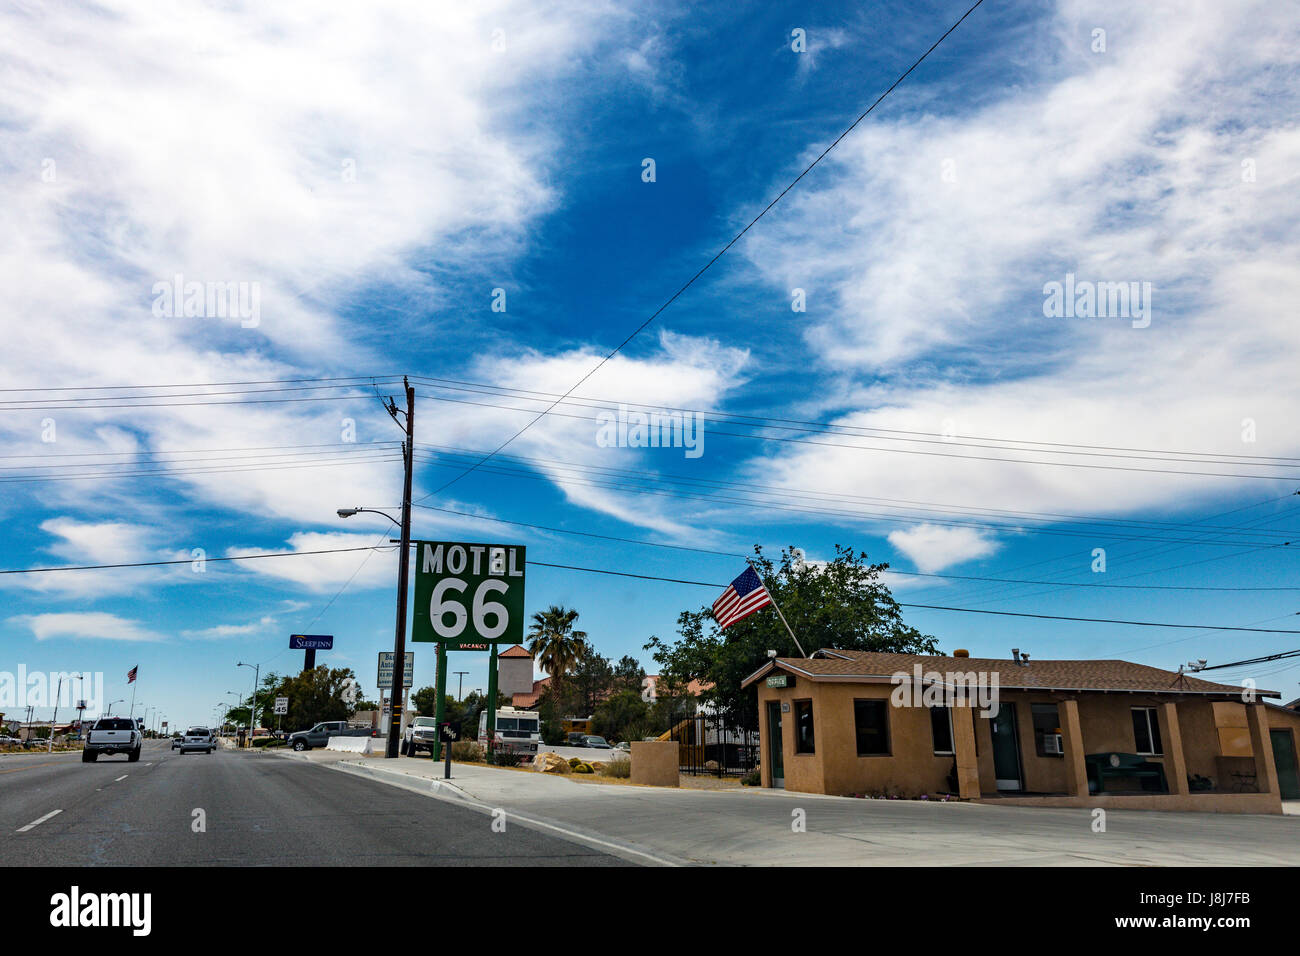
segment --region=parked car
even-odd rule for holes
[[[319,723],[310,729],[290,734],[287,739],[289,745],[293,750],[301,752],[316,747],[326,747],[331,736],[372,736],[376,733],[369,727],[351,728],[346,721],[327,721]]]
[[[179,745],[181,755],[191,751],[211,754],[215,748],[215,741],[210,729],[196,726],[187,729]]]
[[[585,741],[587,736],[579,732],[571,732],[566,735],[566,745],[574,747],[586,747]]]
[[[0,747],[21,746],[23,742],[18,738],[10,736],[0,736]]]
[[[95,762],[99,755],[127,754],[129,762],[137,762],[140,757],[143,739],[142,735],[134,720],[124,717],[100,717],[87,735],[83,751],[82,762]]]
[[[585,735],[582,746],[595,749],[613,749],[609,743],[603,737],[596,735]]]
[[[622,741],[614,745],[613,749],[626,754],[631,754],[631,746],[629,741]]]
[[[178,732],[172,739],[172,751],[177,750],[181,745],[184,736]]]

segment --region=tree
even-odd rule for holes
[[[578,661],[570,678],[566,683],[562,697],[574,713],[580,715],[591,715],[598,703],[610,694],[613,678],[613,672],[608,659],[587,648],[587,652]]]
[[[417,714],[430,717],[434,716],[436,711],[437,692],[435,686],[425,686],[413,692],[411,696],[411,702]]]
[[[834,560],[824,563],[805,563],[801,552],[792,547],[783,551],[778,565],[763,555],[761,547],[756,546],[754,565],[807,652],[822,648],[901,653],[935,653],[936,640],[903,623],[901,609],[879,577],[888,564],[869,564],[866,553],[836,544]],[[714,685],[703,696],[733,718],[753,723],[757,718],[754,690],[741,691],[740,682],[764,664],[769,648],[785,658],[801,656],[778,616],[767,608],[721,631],[708,606],[696,611],[683,611],[678,618],[679,639],[670,644],[654,636],[645,646],[661,666],[661,680],[684,684],[692,680]]]
[[[319,722],[331,720],[346,720],[353,712],[353,707],[345,698],[344,693],[347,682],[356,680],[354,672],[349,668],[330,669],[325,664],[291,677],[283,678],[265,702],[272,703],[275,696],[288,697],[288,712],[283,719],[284,728],[297,730],[309,728]],[[265,721],[263,716],[270,708],[263,706],[263,695],[259,694],[258,720]]]
[[[613,668],[612,674],[611,691],[615,693],[623,691],[635,691],[638,695],[641,693],[646,672],[637,659],[624,655]]]
[[[610,696],[598,704],[593,711],[592,732],[616,741],[627,738],[637,739],[647,734],[649,726],[649,706],[641,697],[639,691],[623,690]]]
[[[543,670],[552,677],[553,683],[560,686],[573,668],[588,654],[587,632],[573,629],[574,623],[579,616],[579,611],[553,605],[544,612],[537,612],[533,615],[529,633],[528,649]]]

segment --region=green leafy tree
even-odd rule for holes
[[[562,686],[568,675],[588,653],[587,632],[573,629],[580,612],[553,605],[543,612],[535,612],[530,626],[528,649],[538,664],[552,679],[554,684]]]
[[[625,655],[613,666],[611,678],[611,692],[633,691],[640,695],[646,674],[644,669],[636,659]]]
[[[646,734],[649,724],[649,706],[636,691],[622,690],[610,696],[595,707],[592,722],[593,732],[614,741],[625,739],[638,739]]]
[[[411,704],[417,714],[431,717],[435,715],[437,695],[436,686],[425,686],[413,692],[411,696]]]
[[[588,648],[586,652],[577,663],[571,676],[567,682],[565,689],[573,696],[565,702],[570,704],[574,713],[580,715],[591,715],[600,701],[609,696],[613,680],[613,670],[608,659]]]
[[[866,553],[835,545],[835,559],[823,564],[806,563],[796,548],[785,549],[776,564],[756,545],[754,565],[807,652],[822,648],[904,653],[935,653],[936,640],[903,623],[901,609],[879,576],[889,565],[869,563]],[[678,639],[671,644],[653,636],[645,646],[661,666],[661,682],[684,684],[694,679],[714,686],[704,692],[704,698],[736,719],[754,722],[757,717],[754,690],[741,691],[740,681],[765,663],[769,648],[784,657],[799,657],[799,652],[777,615],[766,608],[721,632],[708,606],[696,611],[683,611],[678,618]]]
[[[283,719],[283,726],[288,730],[306,729],[321,721],[349,719],[355,708],[355,700],[351,705],[344,696],[348,682],[357,680],[351,668],[331,669],[325,664],[291,677],[282,678],[266,703],[273,703],[274,696],[288,697],[288,712]],[[263,723],[265,710],[259,694],[258,720]]]

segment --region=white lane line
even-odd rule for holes
[[[123,775],[117,778],[116,778],[114,782],[119,782],[124,779],[129,775],[127,774],[123,774]]]
[[[62,812],[61,808],[53,811],[20,828],[16,832],[20,833],[28,831]]]

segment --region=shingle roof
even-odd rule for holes
[[[1241,695],[1241,686],[1220,684],[1162,669],[1120,660],[1032,660],[1025,665],[1018,665],[1013,660],[884,653],[823,649],[810,658],[777,658],[742,681],[742,688],[749,686],[775,666],[802,675],[813,681],[888,681],[892,675],[899,673],[911,674],[918,664],[924,672],[997,673],[999,687],[1005,689],[1035,689],[1156,692],[1225,695]],[[1257,696],[1280,697],[1279,692],[1256,689]]]

